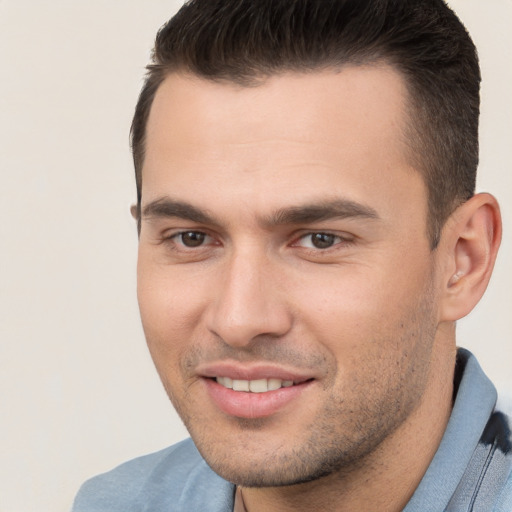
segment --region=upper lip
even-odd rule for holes
[[[303,371],[292,370],[276,365],[261,363],[253,364],[245,364],[226,361],[208,364],[199,365],[196,369],[197,374],[204,378],[227,377],[233,379],[244,380],[275,379],[290,381],[298,383],[313,379],[314,377],[311,373],[307,373]]]

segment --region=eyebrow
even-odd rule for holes
[[[366,205],[346,199],[336,199],[323,201],[287,207],[278,210],[262,220],[262,224],[267,227],[291,224],[306,224],[333,219],[360,218],[378,220],[379,216],[374,209]],[[142,218],[159,218],[174,217],[202,224],[218,225],[222,224],[206,211],[188,203],[167,197],[163,197],[149,203],[142,209]]]
[[[163,197],[149,203],[142,209],[142,218],[159,218],[174,217],[199,223],[208,224],[216,224],[215,219],[205,211],[186,202],[178,201],[167,197]]]
[[[289,207],[279,210],[273,214],[264,223],[268,225],[305,224],[327,220],[336,219],[354,218],[375,219],[379,219],[377,212],[371,207],[346,199],[337,199],[318,203],[314,203]]]

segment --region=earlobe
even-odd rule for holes
[[[501,239],[502,228],[500,210],[496,200],[491,194],[484,193],[476,195],[462,205],[455,211],[447,222],[442,236],[443,254],[446,259],[443,275],[443,285],[441,307],[442,321],[455,321],[467,315],[476,305],[485,291],[491,276]]]

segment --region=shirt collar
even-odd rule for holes
[[[459,349],[457,353],[457,366],[455,387],[457,391],[455,401],[449,421],[440,445],[428,469],[418,487],[403,512],[413,512],[419,510],[444,510],[461,479],[496,403],[497,395],[496,390],[481,368],[476,359],[470,352],[464,349]]]

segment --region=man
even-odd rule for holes
[[[479,70],[474,46],[460,22],[441,0],[196,0],[185,5],[158,33],[153,61],[136,109],[131,135],[139,197],[134,212],[139,228],[138,297],[147,343],[164,387],[193,439],[128,463],[83,485],[73,511],[419,511],[512,511],[512,443],[508,418],[495,408],[496,391],[469,352],[455,349],[455,323],[476,305],[489,281],[501,236],[500,209],[491,194],[474,194],[478,152]]]

